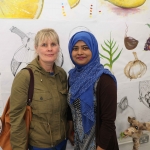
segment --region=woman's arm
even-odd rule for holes
[[[17,75],[14,80],[12,86],[10,100],[10,122],[11,126],[10,139],[11,145],[13,150],[26,150],[27,142],[27,134],[26,127],[25,123],[24,116],[26,109],[26,105],[28,93],[29,82],[30,76],[28,71],[26,70],[21,70]]]
[[[116,84],[112,78],[108,75],[103,74],[100,78],[99,82],[98,82],[96,94],[97,100],[97,107],[96,126],[96,140],[97,146],[101,147],[99,148],[107,149],[107,148],[109,144],[112,140],[116,141],[113,139],[115,136],[115,121],[116,117],[117,101],[117,88]]]
[[[68,138],[72,146],[74,145],[74,129],[72,116],[70,107],[68,106],[67,114],[68,126],[69,127],[68,130]]]
[[[68,133],[68,138],[72,146],[74,146],[74,130],[73,121],[68,121],[69,126]]]

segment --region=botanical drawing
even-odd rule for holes
[[[145,0],[129,0],[131,1],[127,0],[99,0],[101,9],[103,5],[104,6],[103,9],[105,10],[106,8],[116,15],[119,16],[127,17],[131,17],[132,15],[136,15],[144,12],[148,10],[150,8],[148,7],[147,6],[146,1],[148,4],[148,0],[147,1]],[[107,15],[108,17],[108,14]]]
[[[150,51],[150,37],[149,37],[146,42],[144,48],[145,51]],[[150,28],[150,24],[146,24],[149,28]]]
[[[117,112],[115,124],[116,124],[116,130],[117,138],[121,137],[120,136],[120,133],[125,130],[128,126],[128,122],[123,118],[127,118],[129,116],[135,117],[135,113],[134,110],[129,104],[127,96],[123,97],[120,101],[120,102],[117,103]]]
[[[135,60],[128,62],[129,63],[125,66],[124,71],[124,73],[128,78],[133,79],[141,78],[146,72],[147,71],[147,67],[145,63],[138,59],[137,54],[136,52],[133,52],[133,54],[135,58]]]
[[[12,26],[10,29],[11,32],[16,34],[21,38],[22,44],[17,50],[14,54],[14,55],[11,61],[11,70],[13,75],[15,76],[16,73],[18,69],[21,64],[21,63],[25,63],[28,64],[34,57],[35,52],[34,51],[34,38],[35,34],[31,33],[28,33],[26,34],[20,30],[16,27]]]
[[[39,18],[39,17],[41,13],[43,8],[44,0],[0,0],[0,18],[18,18],[22,19],[20,18],[29,19],[35,19]]]
[[[132,50],[136,48],[138,44],[138,40],[137,40],[132,37],[127,36],[128,28],[127,24],[126,26],[126,31],[124,41],[125,46],[128,50]]]
[[[101,46],[103,50],[103,51],[107,53],[107,55],[105,55],[101,53],[100,52],[100,57],[101,57],[107,60],[109,62],[107,63],[106,63],[103,65],[109,67],[110,71],[113,72],[112,70],[114,62],[118,59],[123,49],[124,48],[121,49],[117,55],[116,57],[115,55],[118,50],[119,46],[116,47],[116,41],[113,41],[115,40],[111,38],[111,33],[110,35],[110,39],[106,41],[104,41],[105,47],[101,44]]]
[[[135,8],[140,6],[144,4],[146,0],[129,0],[131,1],[127,0],[105,0],[119,7],[128,9],[131,8]]]
[[[140,102],[142,102],[146,107],[150,108],[150,80],[145,80],[147,81],[140,81],[139,84],[139,98]]]
[[[79,4],[80,0],[68,0],[68,2],[70,6],[70,8],[74,8],[75,7]]]

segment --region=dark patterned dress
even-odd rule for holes
[[[75,100],[73,104],[70,104],[69,99],[70,101],[70,97],[68,94],[68,103],[70,106],[71,110],[74,123],[74,129],[75,143],[74,150],[96,150],[95,135],[95,122],[92,128],[91,129],[88,134],[85,134],[83,128],[82,121],[81,108],[80,103],[80,99]],[[95,91],[94,94],[94,113],[96,113],[96,100]]]
[[[80,101],[79,99],[75,101],[74,102],[74,103],[70,105],[70,97],[68,94],[68,102],[70,106],[71,107],[68,107],[67,119],[70,121],[75,121],[74,125],[75,133],[75,150],[96,150],[95,141],[96,139],[96,144],[100,147],[106,150],[119,150],[119,149],[115,128],[116,130],[115,124],[117,101],[117,89],[116,84],[112,78],[108,75],[104,74],[100,77],[101,79],[95,84],[94,93],[94,99],[95,105],[94,105],[97,110],[96,115],[96,123],[94,127],[93,127],[88,135],[84,134],[82,124],[82,120],[80,108]],[[94,133],[95,129],[96,127],[96,133],[95,131]]]

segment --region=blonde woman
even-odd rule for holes
[[[67,129],[66,124],[67,124],[66,120],[67,98],[67,76],[65,71],[60,67],[56,66],[55,62],[57,59],[60,48],[58,34],[52,29],[43,29],[38,32],[35,37],[35,49],[38,56],[29,64],[26,66],[32,69],[34,76],[34,90],[33,99],[31,104],[32,112],[32,120],[30,126],[29,135],[27,135],[25,123],[23,119],[23,116],[26,109],[26,102],[28,93],[28,89],[30,77],[29,72],[25,69],[20,71],[16,76],[13,82],[11,90],[10,105],[10,113],[11,133],[10,137],[12,149],[15,150],[26,150],[28,145],[27,140],[27,136],[29,136],[29,150],[66,150],[66,133]]]

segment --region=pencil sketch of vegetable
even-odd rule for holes
[[[134,110],[129,104],[127,96],[125,96],[120,100],[121,101],[117,103],[117,114],[115,122],[116,126],[116,132],[118,139],[120,136],[121,131],[123,131],[128,128],[129,125],[125,118],[128,118],[128,116],[136,117],[135,114]]]
[[[34,57],[35,59],[36,54],[35,56],[34,44],[34,40],[35,34],[33,33],[25,33],[16,27],[12,26],[10,29],[11,32],[16,34],[20,37],[22,44],[17,50],[14,54],[13,59],[12,57],[10,68],[11,66],[11,71],[14,76],[17,74],[18,70],[24,67],[33,60]],[[60,50],[58,54],[58,57],[55,63],[59,66],[62,66],[64,61],[64,59],[61,48],[60,49]]]
[[[100,58],[101,57],[109,61],[107,62],[109,63],[105,63],[104,66],[110,67],[109,68],[112,73],[112,68],[114,63],[119,57],[123,49],[124,48],[121,49],[119,53],[118,53],[116,57],[114,56],[117,51],[119,46],[116,47],[116,41],[113,41],[115,40],[111,38],[111,33],[110,35],[110,39],[106,41],[104,41],[105,45],[105,47],[101,44],[102,49],[107,53],[108,53],[109,57],[105,56],[107,55],[100,54]]]
[[[133,61],[127,62],[129,63],[125,66],[124,71],[124,73],[128,78],[133,79],[141,78],[146,72],[147,71],[147,67],[146,64],[138,59],[137,54],[136,52],[133,52],[133,54],[135,58],[135,60]]]
[[[140,81],[139,84],[139,98],[138,98],[140,101],[141,102],[147,107],[150,109],[150,80],[146,80],[144,81]]]

